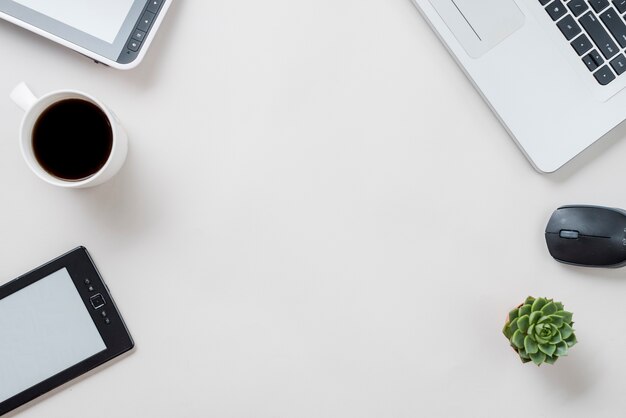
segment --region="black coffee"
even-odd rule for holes
[[[113,133],[108,117],[99,107],[87,101],[79,99],[67,99],[53,104],[40,115],[34,126],[32,137],[32,143],[34,154],[39,164],[50,174],[58,178],[66,180],[80,180],[91,176],[96,173],[104,166],[110,155],[113,143]]]

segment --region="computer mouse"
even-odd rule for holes
[[[559,207],[552,215],[546,228],[545,235],[546,241],[550,254],[559,262],[581,266],[598,267],[621,267],[626,264],[626,212],[621,209],[595,206],[577,205]]]

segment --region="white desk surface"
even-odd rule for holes
[[[623,127],[555,175],[540,175],[532,169],[409,0],[231,1],[177,0],[143,64],[129,73],[98,66],[81,56],[9,24],[0,24],[0,93],[0,176],[2,195],[0,278],[4,282],[78,245],[87,246],[110,287],[137,344],[135,353],[21,411],[19,417],[213,417],[217,418],[334,417],[616,417],[626,409],[623,384],[626,373],[626,270],[587,270],[559,265],[547,253],[542,231],[553,209],[564,203],[592,203],[626,208]],[[131,149],[127,163],[115,180],[94,190],[68,191],[48,186],[31,174],[19,155],[17,134],[21,113],[7,98],[12,86],[24,80],[38,93],[72,87],[96,94],[116,112],[129,132]],[[506,312],[529,295],[556,297],[574,312],[579,345],[553,367],[522,365],[500,332]]]

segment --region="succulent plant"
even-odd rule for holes
[[[512,347],[519,355],[523,363],[532,362],[539,366],[544,363],[554,364],[559,357],[566,356],[570,348],[577,343],[573,328],[572,313],[565,311],[562,303],[553,301],[552,299],[528,297],[523,304],[510,312],[502,332],[509,340]]]

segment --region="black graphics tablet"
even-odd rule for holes
[[[173,0],[109,0],[105,1],[89,0],[0,0],[0,18],[16,24],[54,41],[77,51],[97,61],[119,69],[129,69],[135,67],[141,61],[170,5]]]
[[[110,294],[85,248],[80,247],[0,287],[0,416],[132,349],[134,343]]]

